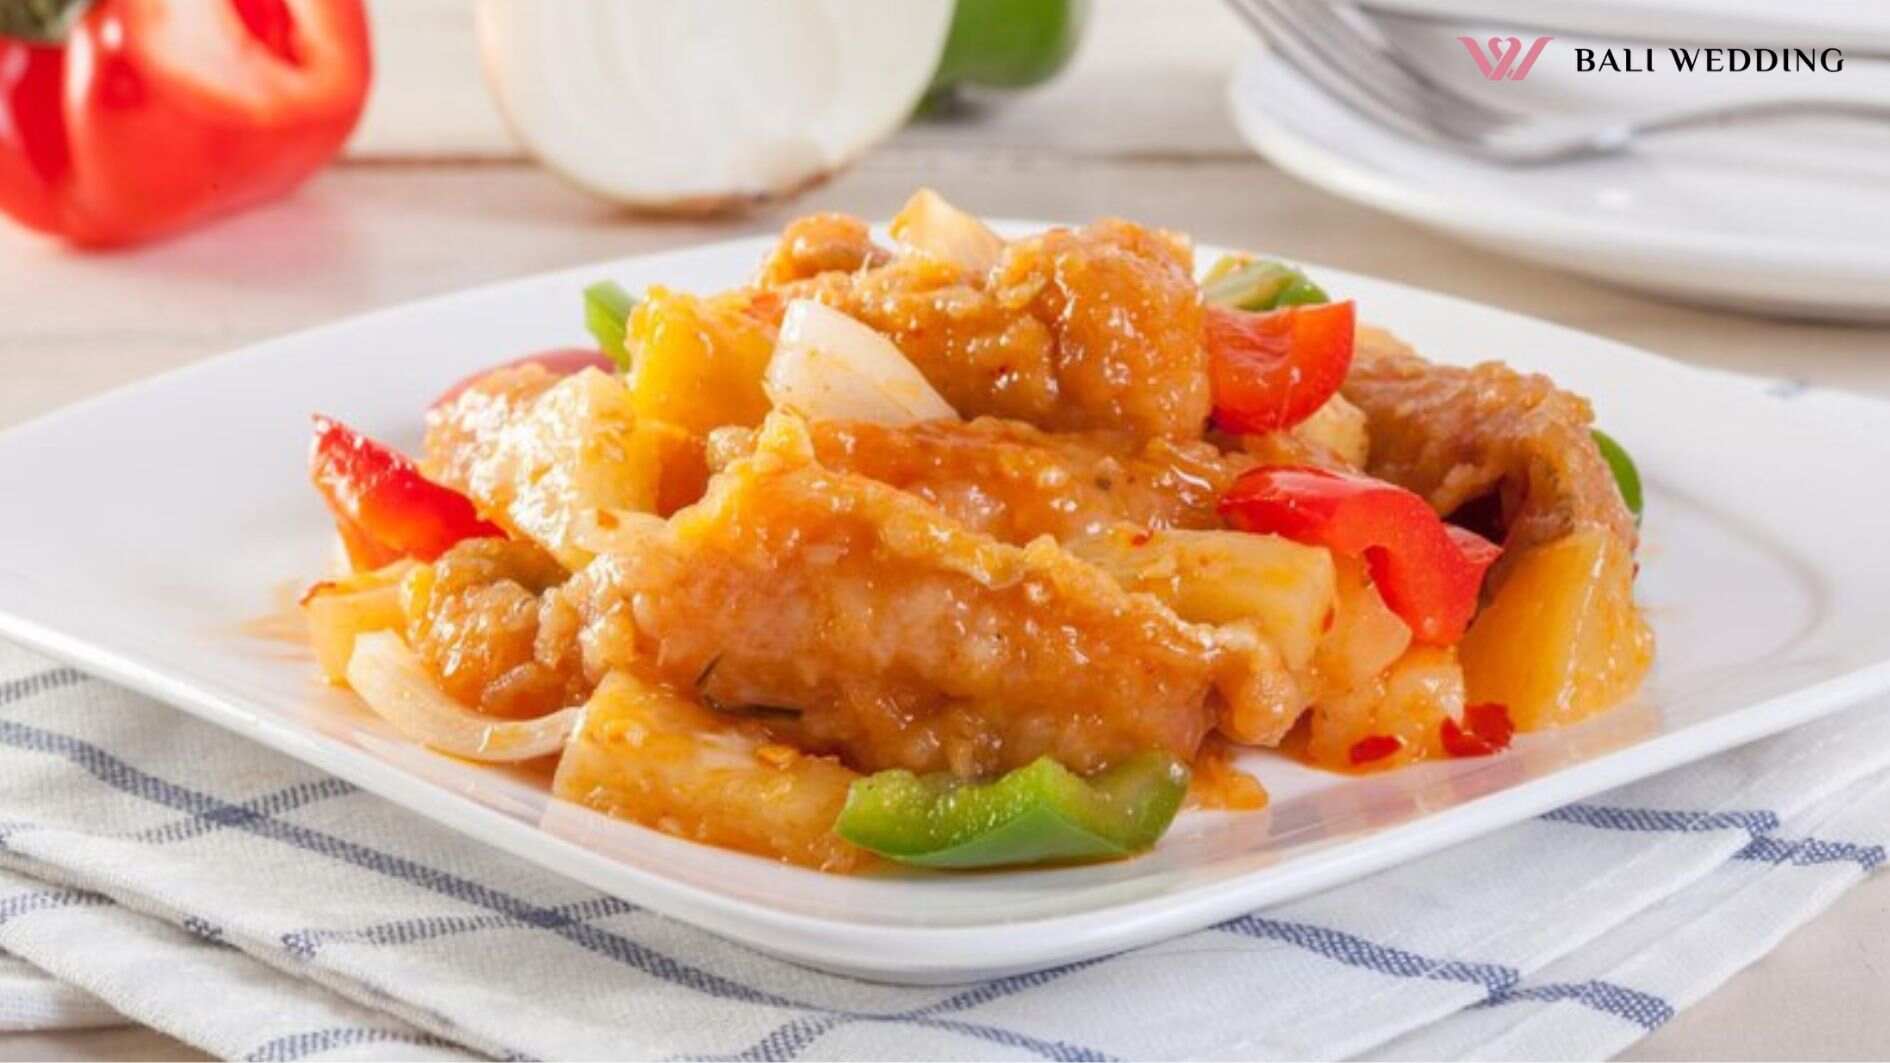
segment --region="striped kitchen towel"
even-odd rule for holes
[[[917,988],[864,983],[785,964],[496,853],[330,777],[149,700],[0,643],[0,1029],[97,1023],[122,1014],[224,1057],[253,1059],[638,1057],[667,1059],[996,1058],[1607,1057],[1671,1018],[1882,864],[1890,837],[1890,704],[1869,705],[1541,817],[1342,888],[1242,916],[1206,931],[1110,958],[968,986]]]

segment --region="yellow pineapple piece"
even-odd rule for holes
[[[1511,562],[1510,572],[1491,603],[1479,614],[1459,647],[1471,702],[1503,703],[1519,731],[1569,724],[1615,704],[1633,691],[1653,659],[1653,635],[1633,602],[1634,561],[1625,546],[1603,529],[1583,528],[1555,541],[1535,547]]]
[[[1335,560],[1336,600],[1331,622],[1313,657],[1325,691],[1347,691],[1370,682],[1406,653],[1413,640],[1411,628],[1388,607],[1372,581],[1362,560],[1343,556]]]
[[[757,426],[771,407],[761,384],[774,348],[774,329],[744,309],[744,301],[733,295],[706,299],[653,286],[627,321],[627,346],[633,359],[630,380],[635,416],[673,424],[699,437],[723,425]]]
[[[587,704],[584,723],[561,759],[552,787],[558,796],[593,809],[690,839],[828,871],[851,871],[870,858],[830,830],[857,775],[833,758],[801,754],[769,740],[755,725],[735,722],[662,685],[621,670],[607,675]]]
[[[1231,531],[1174,530],[1151,532],[1126,525],[1068,544],[1068,551],[1111,574],[1127,590],[1154,594],[1186,621],[1219,624],[1251,622],[1270,640],[1289,670],[1304,668],[1312,658],[1334,604],[1336,570],[1329,550],[1299,544],[1278,536]]]
[[[1355,687],[1323,697],[1308,714],[1300,730],[1288,739],[1287,750],[1318,766],[1332,770],[1363,772],[1382,770],[1444,755],[1440,731],[1444,719],[1461,717],[1465,701],[1465,681],[1454,648],[1413,644],[1381,674]]]
[[[709,471],[704,438],[676,425],[648,418],[642,418],[637,421],[630,440],[630,465],[638,469],[648,471],[653,477],[652,497],[648,506],[639,507],[638,511],[666,516],[699,500],[706,488]]]
[[[515,535],[540,545],[573,572],[591,561],[591,554],[575,543],[574,535],[597,510],[656,511],[662,470],[657,463],[662,442],[637,422],[630,391],[619,377],[588,369],[546,385],[536,394],[495,407],[479,384],[430,418],[428,445],[431,474],[469,496],[483,513]]]

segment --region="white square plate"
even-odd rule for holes
[[[1384,281],[1315,267],[1317,279],[1436,359],[1465,362],[1500,357],[1594,397],[1601,423],[1635,451],[1649,480],[1641,592],[1659,638],[1657,665],[1636,700],[1581,727],[1522,736],[1504,756],[1432,764],[1364,780],[1317,773],[1273,754],[1248,760],[1274,796],[1265,813],[1185,813],[1152,855],[1093,867],[952,876],[832,877],[689,843],[553,801],[532,781],[440,757],[407,743],[316,677],[311,655],[284,628],[284,593],[324,570],[331,555],[331,523],[303,474],[311,411],[324,411],[404,446],[417,443],[423,405],[450,381],[508,356],[582,340],[579,290],[599,277],[709,291],[746,278],[766,246],[754,239],[598,265],[445,296],[265,343],[83,403],[0,436],[0,633],[179,706],[542,866],[780,956],[837,971],[896,981],[945,982],[1055,965],[1177,935],[1446,846],[1586,795],[1805,721],[1890,686],[1889,405],[1693,369],[1588,335]]]

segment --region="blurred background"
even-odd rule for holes
[[[0,391],[0,424],[10,423],[110,385],[340,315],[492,280],[674,245],[770,230],[795,213],[828,208],[884,218],[918,185],[930,184],[969,209],[991,215],[1081,221],[1107,212],[1180,228],[1199,238],[1377,274],[1490,302],[1719,366],[1842,386],[1879,387],[1889,342],[1881,330],[1773,320],[1760,330],[1726,327],[1724,314],[1647,298],[1478,249],[1281,172],[1244,139],[1228,103],[1230,77],[1260,42],[1229,6],[1207,0],[1162,3],[1104,0],[1074,12],[1081,33],[1067,66],[1022,60],[1029,76],[1055,76],[1023,90],[976,89],[882,139],[863,138],[859,161],[798,195],[717,217],[655,218],[586,192],[533,160],[504,120],[482,67],[472,4],[461,0],[368,0],[375,67],[364,114],[337,162],[285,197],[163,240],[100,254],[75,252],[10,225],[0,225],[0,290],[10,294],[0,342],[9,385]],[[813,75],[791,63],[748,75],[796,81]],[[1890,167],[1889,137],[1870,143],[1879,166]],[[619,146],[633,152],[665,154],[662,142]],[[935,16],[933,29],[892,26],[897,33],[946,32]],[[924,72],[898,83],[924,89]],[[1843,85],[1869,65],[1853,62]]]

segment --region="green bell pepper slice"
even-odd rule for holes
[[[1163,751],[1143,752],[1084,780],[1046,755],[991,782],[970,782],[947,775],[919,776],[904,770],[883,771],[854,782],[834,829],[845,840],[896,861],[931,868],[963,869],[1118,858],[1147,849],[1166,831],[1186,795],[1190,774],[1187,765]]]
[[[1048,80],[1066,64],[1078,43],[1087,8],[1087,0],[958,0],[940,59],[921,111],[937,111],[960,84],[1019,89]]]
[[[1287,306],[1319,304],[1331,301],[1326,292],[1296,268],[1277,261],[1248,259],[1243,256],[1227,255],[1216,262],[1202,282],[1202,296],[1210,304],[1252,311],[1267,311]]]
[[[601,351],[616,363],[620,371],[627,372],[630,367],[630,358],[625,344],[627,318],[638,301],[615,281],[601,281],[588,286],[584,291],[584,310],[586,327],[595,339]]]
[[[1644,502],[1642,482],[1635,462],[1622,445],[1603,431],[1594,428],[1591,433],[1597,447],[1610,469],[1626,505],[1638,523],[1642,517]]]

